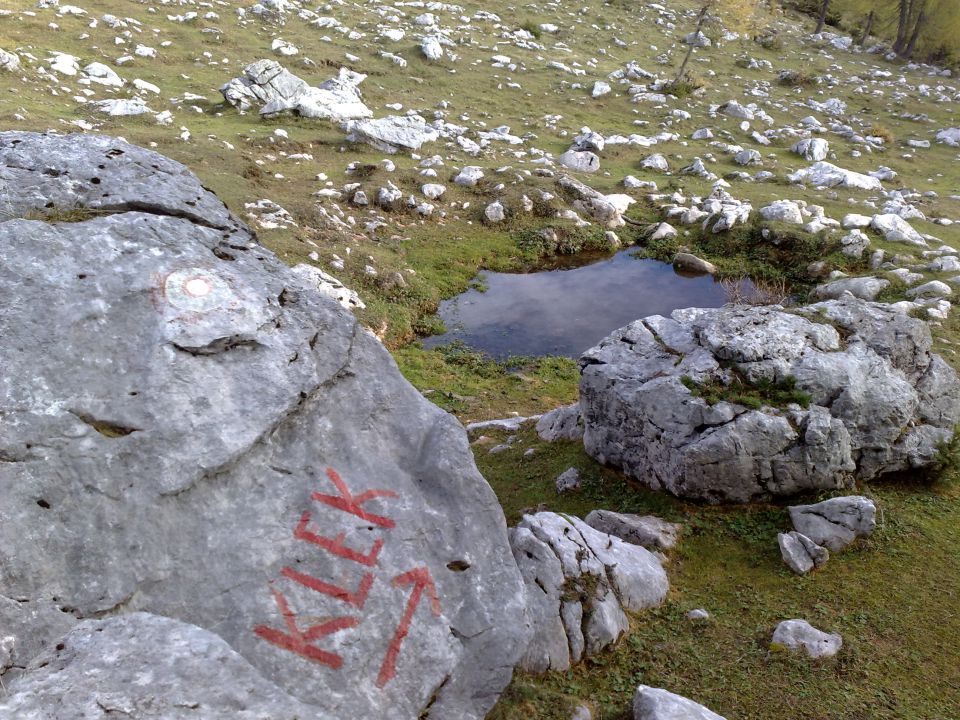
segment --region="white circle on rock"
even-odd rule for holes
[[[228,301],[232,294],[226,282],[209,271],[201,268],[186,268],[172,272],[165,278],[163,286],[165,297],[170,304],[179,309],[194,312],[205,312],[218,308]]]

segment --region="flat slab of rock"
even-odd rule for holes
[[[343,122],[342,127],[350,141],[369,144],[385,152],[392,154],[402,150],[417,151],[424,143],[436,141],[439,137],[439,132],[426,124],[425,120],[419,116],[389,116],[373,120],[356,120]]]
[[[815,659],[832,657],[838,653],[842,647],[842,637],[838,634],[830,634],[819,630],[804,620],[794,619],[781,622],[776,628],[771,641],[771,646],[796,651],[802,651],[810,657]]]
[[[632,720],[726,720],[722,717],[707,708],[687,698],[670,692],[664,689],[640,685],[635,694],[632,706]]]
[[[642,516],[634,514],[623,514],[605,510],[593,510],[585,518],[586,523],[597,530],[619,538],[629,543],[639,545],[652,550],[668,550],[675,546],[680,528],[678,524],[667,522],[654,516]]]
[[[0,195],[8,205],[0,229],[0,296],[17,300],[0,305],[0,414],[5,419],[0,441],[0,636],[13,638],[10,665],[24,667],[84,618],[141,611],[167,616],[216,634],[275,688],[279,718],[291,696],[325,717],[483,717],[507,683],[529,636],[524,612],[526,592],[508,543],[502,509],[474,464],[465,433],[457,421],[428,402],[403,379],[386,349],[348,311],[274,256],[185,167],[152,152],[109,137],[0,132]],[[55,222],[59,210],[71,211],[73,222]],[[128,688],[149,697],[149,683]]]
[[[863,302],[848,295],[789,312],[775,307],[736,307],[677,310],[670,317],[650,316],[619,329],[581,357],[580,403],[586,452],[602,463],[617,467],[644,484],[684,497],[712,502],[744,502],[811,489],[838,489],[885,473],[930,465],[960,416],[960,381],[942,358],[930,352],[932,341],[927,324],[884,304]],[[706,402],[700,387],[750,387],[752,383],[787,381],[810,398],[807,407],[795,404],[749,406],[730,401]]]
[[[801,533],[815,543],[826,547],[833,551],[839,551],[848,546],[858,538],[869,537],[874,531],[876,524],[876,507],[872,500],[861,496],[847,496],[830,499],[813,505],[794,506],[789,508],[791,520],[797,532]]]

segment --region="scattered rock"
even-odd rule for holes
[[[825,564],[829,558],[829,552],[824,548],[818,545],[806,536],[796,531],[788,533],[778,533],[778,542],[784,562],[797,574],[805,574]]]
[[[679,269],[695,273],[703,273],[713,275],[717,273],[717,269],[715,265],[703,259],[689,253],[680,252],[676,254],[673,259],[673,265]]]
[[[581,487],[581,479],[579,471],[575,468],[569,468],[558,476],[555,483],[557,493],[561,494],[577,490]]]
[[[800,170],[788,176],[789,182],[810,184],[814,186],[830,188],[835,187],[842,187],[878,191],[883,189],[879,179],[840,168],[830,163],[821,161],[806,169]]]
[[[726,720],[721,716],[691,700],[663,689],[640,685],[635,694],[632,706],[632,720]]]
[[[599,170],[600,164],[600,160],[598,156],[592,152],[586,151],[569,150],[558,157],[558,163],[568,168],[578,172],[593,173]]]
[[[260,114],[268,118],[287,112],[293,112],[306,118],[328,118],[339,120],[372,117],[372,111],[363,104],[358,86],[367,76],[342,68],[337,78],[326,81],[318,87],[313,87],[285,69],[276,60],[260,60],[247,66],[241,76],[227,83],[219,89],[227,103],[244,112],[260,105]]]
[[[813,627],[807,621],[796,619],[782,621],[776,628],[771,641],[771,649],[786,649],[794,651],[802,651],[812,658],[827,658],[836,655],[842,647],[842,637],[838,634],[831,634],[825,633]]]
[[[846,496],[831,499],[812,505],[793,506],[789,508],[790,517],[795,529],[815,543],[835,552],[842,550],[858,538],[870,536],[876,527],[876,508],[874,502],[863,496]]]
[[[427,125],[422,117],[414,115],[412,116],[390,116],[373,120],[365,119],[343,121],[342,128],[347,134],[347,139],[352,142],[360,142],[369,144],[384,152],[392,154],[402,150],[418,151],[424,143],[436,141],[439,137],[438,131]]]

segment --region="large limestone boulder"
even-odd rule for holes
[[[525,516],[518,526],[510,530],[510,542],[518,565],[526,583],[529,611],[534,634],[520,662],[521,667],[529,671],[565,670],[585,657],[596,654],[617,640],[628,628],[627,611],[636,612],[660,605],[665,598],[669,587],[665,571],[656,556],[647,550],[595,529],[578,518],[546,512]]]
[[[287,112],[292,112],[303,117],[314,118],[351,119],[372,117],[372,111],[363,103],[358,86],[365,79],[365,75],[342,68],[337,76],[315,87],[288,71],[276,60],[259,60],[247,66],[242,75],[229,81],[219,89],[226,102],[244,112],[258,106],[260,114],[268,118]]]
[[[295,699],[319,718],[483,717],[507,682],[528,638],[523,582],[510,550],[502,510],[475,466],[461,425],[427,401],[402,378],[384,347],[339,304],[278,261],[184,166],[116,138],[0,133],[0,194],[5,204],[0,233],[0,395],[0,633],[9,649],[4,667],[26,667],[72,627],[79,634],[96,632],[81,620],[140,611],[173,618],[215,634],[262,676],[281,718]],[[3,681],[13,697],[45,682],[33,665],[18,680],[9,669]],[[100,682],[95,666],[78,657],[76,676]],[[148,685],[128,687],[132,703],[153,693]],[[91,689],[80,684],[65,698],[80,698]]]
[[[930,352],[932,342],[927,324],[883,304],[865,302],[848,295],[789,312],[777,307],[737,307],[677,310],[670,317],[652,316],[623,327],[581,356],[580,402],[586,451],[600,462],[611,465],[655,489],[708,502],[745,502],[812,489],[840,488],[890,472],[923,467],[933,464],[939,444],[949,439],[960,416],[960,380],[942,358]],[[792,381],[797,392],[769,401],[771,385],[785,390]]]

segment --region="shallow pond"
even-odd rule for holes
[[[675,271],[671,264],[635,257],[636,249],[632,248],[587,265],[522,274],[484,272],[479,278],[486,291],[472,289],[441,304],[438,313],[448,329],[447,333],[424,339],[424,347],[432,348],[458,340],[497,359],[515,356],[560,355],[576,357],[613,331],[636,319],[655,314],[667,315],[675,309],[690,307],[719,307],[728,300],[724,287],[711,276],[682,274]]]

